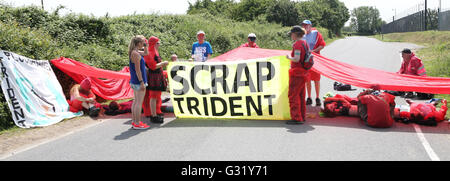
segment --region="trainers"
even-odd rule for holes
[[[307,98],[306,103],[306,105],[312,105],[312,99],[311,98]]]
[[[290,120],[285,123],[289,125],[294,125],[303,124],[304,122],[304,121]]]
[[[139,125],[136,125],[133,121],[132,124],[132,128],[138,130],[149,129],[150,127],[150,126],[142,122],[139,122]]]
[[[160,124],[164,123],[163,119],[165,118],[158,116],[154,116],[156,117],[151,117],[150,120],[152,123]]]
[[[318,98],[316,98],[316,106],[321,106],[321,100]]]

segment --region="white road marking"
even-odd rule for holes
[[[440,161],[440,159],[436,153],[434,151],[425,137],[421,130],[419,126],[415,124],[413,124],[414,126],[414,128],[420,140],[426,151],[428,155],[432,161]]]

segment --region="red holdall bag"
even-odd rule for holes
[[[381,93],[374,91],[365,91],[358,96],[358,112],[361,118],[367,126],[377,128],[388,128],[392,126],[394,122],[395,97],[395,96],[385,92]]]

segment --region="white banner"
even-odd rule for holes
[[[48,60],[35,60],[24,57],[11,52],[0,50],[1,75],[1,86],[6,99],[14,121],[16,125],[22,128],[39,127],[47,126],[59,122],[64,119],[71,118],[82,115],[82,112],[76,113],[69,112],[69,106],[63,93],[62,88],[57,79],[52,69]]]

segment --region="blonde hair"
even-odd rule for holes
[[[128,48],[129,48],[129,51],[128,54],[130,58],[131,56],[132,51],[136,48],[137,44],[138,44],[145,41],[146,38],[142,35],[137,35],[132,38]]]

